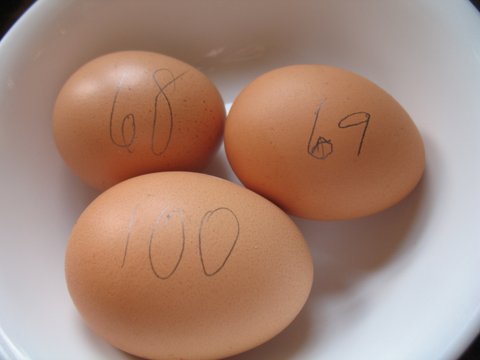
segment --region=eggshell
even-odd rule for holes
[[[275,205],[247,189],[222,179],[198,173],[176,172],[164,172],[132,178],[109,189],[92,202],[81,215],[73,229],[66,255],[66,279],[73,301],[91,329],[117,347],[132,354],[150,359],[219,359],[250,349],[268,340],[285,328],[297,315],[305,303],[312,285],[313,267],[310,253],[301,233],[292,220]]]
[[[222,98],[213,83],[197,69],[179,60],[157,53],[138,51],[124,51],[104,55],[85,64],[68,79],[60,91],[55,104],[53,116],[54,137],[60,154],[76,174],[93,187],[103,189],[130,177],[151,172],[173,170],[199,171],[206,165],[220,144],[225,118],[225,108]]]
[[[229,162],[240,180],[249,188],[272,200],[289,213],[302,217],[321,220],[354,218],[375,213],[393,205],[409,194],[419,181],[424,171],[425,157],[423,141],[417,128],[407,113],[395,99],[378,86],[360,75],[338,68],[320,65],[295,65],[273,70],[257,78],[245,88],[235,100],[227,118],[224,137],[225,148]]]

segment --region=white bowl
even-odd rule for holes
[[[263,359],[370,359],[455,359],[480,330],[480,188],[480,15],[468,1],[420,1],[372,0],[356,1],[322,0],[280,1],[270,0],[174,0],[152,1],[39,0],[20,20],[0,43],[0,357],[7,359],[131,359],[91,333],[78,315],[66,290],[63,269],[64,251],[72,225],[81,211],[97,194],[73,176],[57,154],[52,137],[51,112],[56,95],[67,76],[88,60],[113,50],[138,49],[155,51],[174,56],[202,69],[218,86],[228,105],[242,88],[261,73],[279,66],[297,63],[323,63],[344,67],[368,77],[390,92],[409,112],[425,138],[427,157],[426,175],[420,185],[404,202],[375,216],[344,222],[315,222],[296,219],[310,244],[315,260],[315,282],[310,299],[299,317],[283,332],[265,345],[234,358],[238,360]],[[207,172],[236,181],[221,149]]]

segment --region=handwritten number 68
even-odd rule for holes
[[[153,115],[151,125],[150,150],[153,154],[158,156],[164,153],[169,145],[172,137],[173,125],[174,118],[172,104],[166,92],[169,87],[175,88],[176,81],[183,76],[186,72],[176,76],[168,69],[161,68],[156,70],[151,74],[152,80],[157,86],[158,91],[152,99],[153,111]],[[123,116],[117,109],[119,101],[119,95],[121,91],[125,86],[126,75],[124,74],[119,81],[114,96],[109,119],[109,136],[111,141],[115,146],[126,149],[130,153],[134,152],[133,146],[137,136],[137,127],[135,114],[131,112]]]

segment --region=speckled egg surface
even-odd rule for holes
[[[193,67],[177,59],[156,53],[141,51],[122,51],[101,56],[84,65],[71,75],[58,94],[53,113],[54,134],[57,147],[64,160],[79,177],[95,188],[104,189],[130,177],[150,172],[172,170],[198,171],[205,167],[221,141],[225,116],[224,102],[214,84],[203,74]]]
[[[135,355],[150,359],[219,359],[250,349],[270,339],[286,327],[297,315],[307,300],[312,285],[313,267],[311,255],[303,236],[292,220],[275,205],[249,190],[225,180],[204,174],[185,172],[164,172],[135,177],[111,187],[94,200],[81,215],[73,229],[67,251],[65,265],[68,288],[75,305],[92,330],[118,348]]]
[[[425,159],[423,141],[416,126],[408,114],[394,98],[374,83],[359,75],[339,68],[321,65],[294,65],[273,70],[257,78],[246,87],[235,100],[228,116],[225,129],[225,149],[230,163],[236,174],[247,187],[268,198],[291,214],[312,219],[346,219],[369,215],[385,209],[400,201],[416,186],[424,171]]]

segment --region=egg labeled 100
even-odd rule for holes
[[[65,266],[68,289],[78,310],[92,330],[115,346],[131,354],[150,359],[218,359],[233,355],[260,345],[284,329],[298,314],[304,305],[310,292],[313,278],[313,265],[309,249],[301,233],[292,220],[274,204],[249,190],[222,179],[203,174],[187,172],[164,172],[144,175],[127,180],[108,189],[92,202],[80,216],[72,232],[67,251]]]
[[[157,53],[138,51],[124,51],[105,55],[88,62],[71,75],[60,91],[55,104],[53,118],[54,134],[57,147],[64,160],[78,176],[95,188],[104,189],[130,177],[155,171],[178,170],[196,171],[203,168],[217,149],[222,136],[225,117],[224,103],[214,84],[203,74],[193,67],[179,60]]]
[[[372,214],[393,205],[410,193],[419,181],[424,171],[425,157],[423,141],[416,126],[408,114],[394,98],[378,86],[364,77],[343,69],[320,65],[296,65],[273,70],[257,78],[246,87],[234,101],[227,119],[224,138],[227,157],[233,169],[241,181],[249,188],[270,199],[291,214],[307,218],[320,220],[353,218]]]

